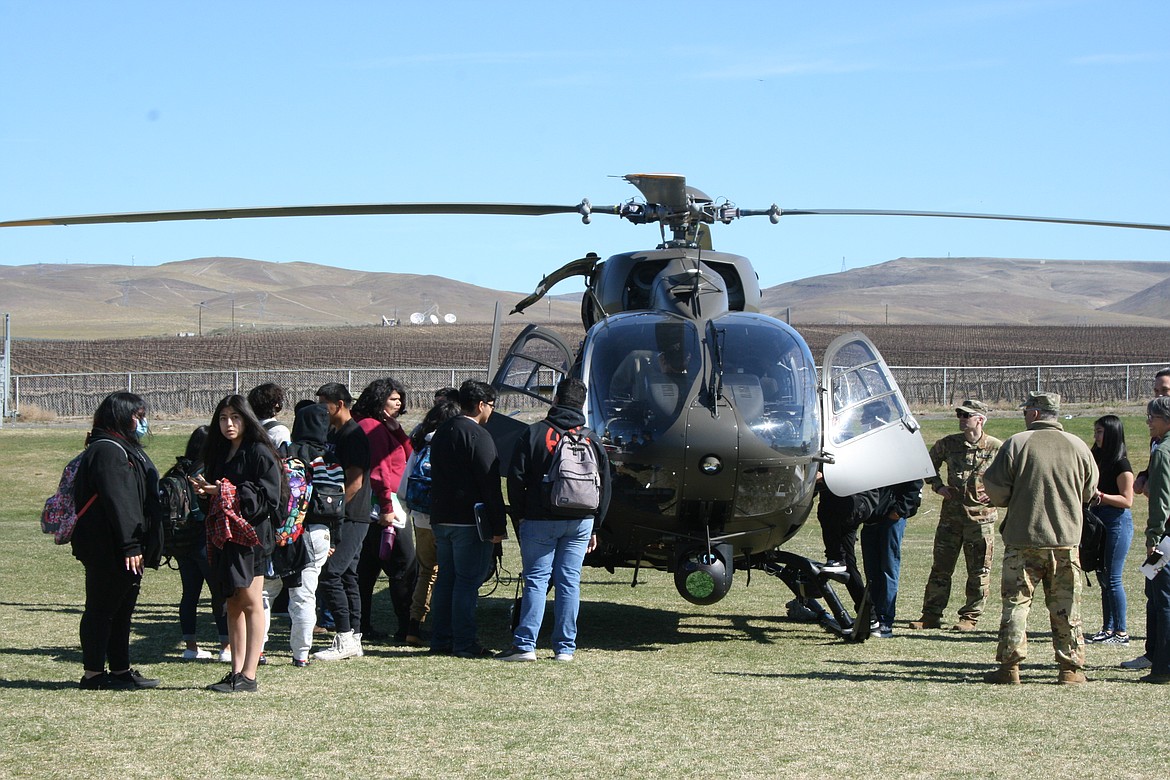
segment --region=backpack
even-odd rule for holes
[[[432,482],[430,456],[430,446],[428,442],[417,452],[408,477],[405,500],[408,509],[424,514],[430,514],[432,505],[431,498],[431,488]]]
[[[195,472],[192,462],[185,458],[181,458],[159,479],[159,495],[162,506],[163,542],[163,554],[171,559],[188,555],[196,550],[205,517],[189,479]]]
[[[306,523],[320,523],[335,528],[345,515],[345,493],[344,468],[334,458],[332,453],[326,452],[318,455],[307,462],[308,466],[312,491],[307,510]]]
[[[281,499],[274,517],[275,539],[277,547],[289,545],[299,539],[303,531],[303,525],[312,496],[311,471],[307,468],[303,459],[294,455],[289,455],[280,458],[282,473]]]
[[[1105,562],[1105,549],[1106,533],[1104,524],[1088,504],[1083,506],[1083,513],[1082,535],[1079,547],[1080,562],[1082,571],[1086,572],[1102,570]]]
[[[96,491],[80,510],[76,510],[73,497],[73,487],[80,462],[84,454],[84,450],[67,463],[64,469],[56,492],[46,500],[41,517],[41,531],[46,534],[53,534],[55,543],[61,545],[69,543],[78,520],[92,505],[97,497]],[[109,441],[127,454],[117,442]]]
[[[542,481],[542,505],[552,517],[581,518],[594,516],[600,505],[601,483],[597,454],[588,436],[588,429],[579,428],[561,432],[553,451],[549,469]]]

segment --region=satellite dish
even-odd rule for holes
[[[409,319],[411,323],[415,325],[423,324],[424,320],[424,315],[420,312],[416,312],[411,314]]]
[[[433,324],[437,324],[439,323],[439,319],[437,315],[432,313],[429,317],[429,321]]]
[[[450,324],[454,324],[457,320],[457,316],[453,313],[449,313],[445,315],[443,319],[445,323]]]

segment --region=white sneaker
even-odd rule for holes
[[[193,649],[187,649],[182,652],[182,660],[210,660],[212,656],[211,652],[198,648]]]
[[[574,654],[570,653],[558,653],[554,655],[554,660],[560,662],[572,662],[574,659]]]
[[[314,654],[314,658],[323,661],[330,661],[358,657],[362,654],[360,640],[355,638],[354,632],[336,633],[332,646]]]
[[[512,647],[493,656],[497,660],[512,662],[527,662],[538,660],[534,651],[527,651],[521,650],[515,647]]]
[[[362,633],[353,632],[353,645],[356,649],[354,657],[364,657],[364,652],[361,643]]]
[[[224,648],[219,652],[217,657],[219,662],[228,663],[230,664],[232,661],[232,654],[230,648]]]
[[[1146,655],[1142,655],[1130,661],[1125,661],[1120,663],[1120,668],[1131,670],[1144,670],[1152,667],[1152,662]]]

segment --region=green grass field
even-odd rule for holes
[[[1117,777],[1156,777],[1166,773],[1157,752],[1163,733],[1160,689],[1136,684],[1138,674],[1117,669],[1117,663],[1142,652],[1140,640],[1127,648],[1088,646],[1089,686],[1058,687],[1043,605],[1033,610],[1031,654],[1021,687],[988,687],[977,680],[993,663],[999,612],[997,565],[989,613],[975,634],[906,630],[903,623],[918,617],[939,501],[930,493],[906,533],[896,637],[855,646],[836,641],[816,626],[791,622],[784,617],[790,594],[779,581],[754,571],[750,587],[741,572],[727,599],[709,608],[694,607],[678,598],[669,574],[644,570],[635,589],[629,571],[585,570],[577,661],[516,664],[433,657],[413,648],[368,644],[365,658],[295,670],[288,661],[286,620],[275,619],[259,695],[222,696],[201,690],[225,671],[221,664],[183,662],[177,617],[179,575],[168,569],[148,572],[134,622],[134,664],[164,684],[146,692],[79,692],[78,626],[84,588],[81,564],[39,532],[38,511],[84,436],[78,429],[16,427],[0,430],[0,745],[0,776],[124,778],[455,777],[1017,777],[1108,772]],[[480,601],[481,640],[490,647],[506,648],[511,582]],[[1138,571],[1146,499],[1134,506],[1138,536],[1127,568],[1130,632],[1144,634],[1144,599]],[[164,469],[185,441],[186,426],[158,430],[147,450]],[[1125,418],[1135,470],[1147,461],[1144,419]],[[793,550],[819,558],[820,537],[815,519],[790,543]],[[1100,590],[1086,588],[1083,609],[1086,629],[1100,627]],[[923,422],[927,443],[955,429],[951,418]],[[393,629],[387,596],[378,588],[376,624]],[[1002,437],[1023,427],[1016,418],[991,421],[989,431]],[[1088,438],[1094,415],[1064,421],[1070,431]],[[215,633],[205,607],[200,614],[201,641],[210,647]],[[518,549],[509,541],[504,565],[519,570]]]

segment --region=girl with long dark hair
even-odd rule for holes
[[[282,472],[279,457],[263,427],[243,396],[232,394],[219,401],[212,418],[203,452],[204,471],[191,479],[197,493],[208,500],[207,525],[211,556],[211,576],[226,602],[227,628],[233,669],[208,689],[221,692],[257,691],[256,675],[265,638],[265,613],[263,607],[263,583],[275,542],[273,519],[281,502]]]
[[[125,391],[108,395],[94,412],[93,425],[74,479],[73,496],[78,518],[71,540],[73,554],[84,564],[86,599],[80,627],[84,674],[78,686],[84,690],[155,688],[160,682],[156,679],[146,678],[130,666],[129,646],[132,616],[140,590],[144,566],[158,567],[159,550],[149,537],[161,509],[158,498],[158,472],[140,444],[148,431],[146,402],[139,396]]]
[[[370,480],[377,521],[368,528],[359,558],[357,574],[362,606],[361,629],[363,638],[375,639],[385,637],[372,626],[372,596],[380,572],[388,577],[391,600],[398,624],[394,638],[402,642],[407,634],[411,602],[418,574],[413,537],[407,524],[405,514],[396,508],[396,494],[411,451],[410,440],[398,419],[407,411],[406,388],[395,379],[388,377],[374,380],[362,391],[351,412],[370,442]],[[386,527],[395,528],[393,545],[388,558],[381,558],[381,543]]]
[[[1128,460],[1122,421],[1116,415],[1105,415],[1094,422],[1094,444],[1091,449],[1100,473],[1097,489],[1098,505],[1093,510],[1104,523],[1106,534],[1102,567],[1098,572],[1102,595],[1103,624],[1100,632],[1084,638],[1086,642],[1095,643],[1127,645],[1129,641],[1127,630],[1127,598],[1122,582],[1123,567],[1133,536],[1132,508],[1135,476]]]

